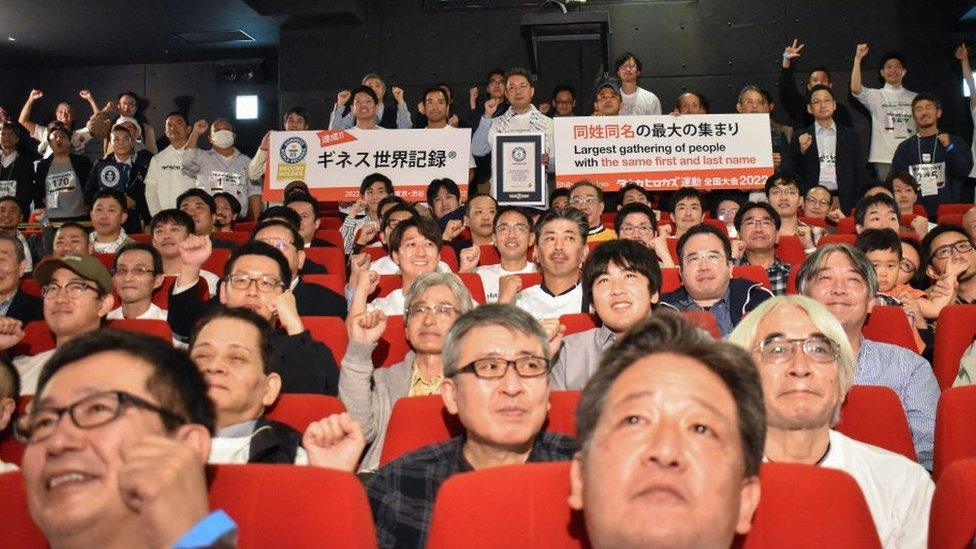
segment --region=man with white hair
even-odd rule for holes
[[[840,419],[841,407],[854,382],[855,359],[843,327],[828,309],[812,299],[802,296],[782,296],[768,300],[743,320],[728,339],[750,352],[758,367],[764,391],[767,425],[764,454],[767,461],[797,463],[837,469],[853,476],[866,499],[880,538],[884,547],[926,547],[928,519],[934,485],[924,468],[900,455],[850,438],[832,428]]]

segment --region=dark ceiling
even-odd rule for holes
[[[243,0],[0,0],[0,66],[28,66],[34,64],[74,66],[184,61],[253,55],[259,52],[276,50],[278,43],[278,22],[273,18],[260,15]],[[189,43],[178,37],[175,33],[194,33],[193,38],[211,38],[197,33],[242,31],[254,40],[210,43]]]

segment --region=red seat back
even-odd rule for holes
[[[598,321],[595,315],[587,313],[577,313],[573,314],[565,314],[560,316],[560,323],[566,327],[565,335],[570,335],[592,329],[598,326]]]
[[[677,290],[681,286],[682,282],[679,267],[662,267],[661,270],[662,279],[660,292],[663,294]]]
[[[377,297],[383,297],[398,289],[402,289],[402,277],[398,274],[393,275],[380,275],[377,289],[373,294],[369,296],[369,299],[373,299]]]
[[[410,350],[410,345],[406,338],[404,320],[403,315],[392,315],[387,317],[387,323],[383,334],[372,354],[374,365],[381,367],[387,367],[403,361],[404,357]]]
[[[172,332],[169,324],[165,320],[145,319],[117,319],[108,322],[108,326],[112,328],[140,333],[157,337],[169,343],[172,342]]]
[[[457,256],[454,250],[451,246],[446,245],[442,247],[440,254],[440,260],[449,266],[452,272],[458,272],[459,266]]]
[[[480,247],[479,263],[478,261],[479,266],[486,265],[500,264],[500,255],[497,249],[494,245],[481,245]]]
[[[532,286],[538,285],[542,283],[543,278],[541,273],[538,272],[534,273],[523,273],[516,275],[521,278],[522,282],[522,286],[523,290]]]
[[[854,246],[856,239],[856,235],[852,234],[823,234],[817,244],[818,248],[830,244],[847,244]]]
[[[24,292],[25,294],[32,295],[36,297],[41,297],[41,291],[40,286],[38,282],[32,278],[28,278],[20,280],[20,290]]]
[[[936,479],[954,462],[969,458],[976,458],[976,429],[974,429],[974,418],[976,418],[976,386],[949,388],[942,393],[936,411],[933,463],[933,472]]]
[[[865,338],[901,346],[913,352],[917,352],[913,327],[909,323],[907,316],[903,308],[899,306],[875,306],[869,315],[862,331]]]
[[[480,275],[476,273],[456,273],[471,295],[473,300],[480,304],[484,304],[486,300],[482,279]]]
[[[338,223],[336,223],[337,227],[333,228],[324,227],[315,231],[314,238],[326,241],[332,244],[341,250],[343,249],[344,245],[343,239],[341,233],[338,229]]]
[[[226,231],[224,232],[217,232],[213,233],[213,237],[217,239],[233,243],[239,246],[246,244],[251,240],[251,232],[233,231]]]
[[[953,225],[962,226],[964,214],[943,214],[938,217],[938,224],[949,224]]]
[[[307,260],[311,260],[324,266],[328,274],[338,276],[345,284],[347,277],[345,263],[345,257],[341,247],[332,248],[326,247],[313,247],[304,249]]]
[[[805,216],[798,216],[799,220],[809,225],[825,228],[827,224],[826,220],[822,218],[818,218]]]
[[[793,263],[791,267],[787,282],[787,289],[786,291],[788,295],[798,295],[799,293],[797,286],[797,275],[802,263]]]
[[[202,269],[212,272],[220,278],[224,277],[224,270],[230,254],[230,250],[221,248],[213,248],[210,257],[202,264]]]
[[[341,296],[345,297],[345,282],[340,276],[332,274],[322,274],[318,275],[303,275],[302,280],[306,283],[316,284],[327,288],[335,292]]]
[[[243,232],[249,233],[253,231],[257,224],[257,221],[242,221],[234,223],[232,227],[234,231]]]
[[[771,284],[765,269],[760,265],[743,265],[741,266],[733,266],[731,274],[733,278],[745,279],[755,283],[762,284],[766,289],[771,289]]]
[[[385,248],[378,246],[369,246],[362,248],[361,252],[367,254],[370,258],[370,262],[375,261],[384,257],[388,255],[388,254]]]
[[[952,463],[938,479],[932,501],[928,535],[928,547],[935,549],[961,549],[970,547],[976,533],[976,459],[966,459]]]
[[[937,219],[947,214],[965,214],[969,209],[973,207],[973,204],[969,203],[946,203],[938,205],[937,209]]]
[[[933,368],[940,387],[943,391],[952,386],[958,373],[961,358],[966,350],[976,339],[976,305],[951,305],[942,309],[938,318],[934,345]]]
[[[851,216],[845,217],[839,220],[837,224],[837,234],[844,234],[846,235],[855,234],[856,230],[856,219],[852,214]]]
[[[12,425],[8,425],[7,429],[0,432],[0,460],[9,463],[20,464],[25,449],[24,445],[15,438],[12,431]],[[17,408],[16,416],[20,416],[26,413],[28,406],[32,399],[32,396],[19,396]]]
[[[706,311],[682,311],[681,313],[688,321],[709,333],[714,339],[721,339],[721,332],[714,315]]]
[[[302,320],[305,327],[310,333],[310,335],[313,339],[322,343],[330,349],[337,366],[341,366],[341,361],[345,354],[348,344],[348,333],[343,319],[338,317],[322,316],[302,316]]]
[[[855,385],[849,392],[841,410],[841,418],[835,429],[853,439],[903,455],[913,461],[917,460],[910,429],[904,409],[898,396],[892,389],[882,386],[869,386]]]
[[[802,264],[806,258],[806,254],[804,250],[804,246],[798,237],[786,235],[787,236],[780,236],[776,248],[776,255],[782,262],[794,265]]]
[[[334,230],[338,231],[341,225],[341,221],[335,213],[330,215],[323,211],[323,215],[320,219],[320,230]]]
[[[448,413],[439,394],[429,396],[400,398],[395,402],[388,426],[380,458],[381,466],[404,454],[428,445],[445,441],[463,433],[463,428],[457,417]],[[575,412],[580,396],[579,391],[551,391],[550,396],[550,405],[544,430],[575,436]]]
[[[316,394],[281,394],[273,405],[266,410],[267,418],[290,426],[303,434],[309,424],[334,414],[345,412],[346,408],[338,397]]]

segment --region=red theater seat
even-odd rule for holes
[[[933,497],[930,515],[928,547],[932,549],[958,549],[971,548],[976,531],[976,459],[966,459],[954,463],[939,477]]]
[[[817,244],[818,248],[829,244],[847,244],[854,246],[857,237],[853,234],[823,234]]]
[[[598,321],[595,315],[587,313],[578,313],[574,314],[565,314],[560,316],[560,323],[566,327],[565,335],[570,335],[592,329],[598,326]]]
[[[334,274],[322,274],[318,275],[303,275],[302,280],[306,283],[317,284],[327,288],[335,292],[341,296],[345,297],[345,284],[343,279]]]
[[[937,322],[938,328],[935,332],[935,337],[933,361],[933,368],[941,389],[945,390],[952,386],[958,373],[961,358],[965,351],[976,339],[976,305],[951,305],[942,309]]]
[[[348,335],[344,320],[338,317],[322,316],[302,316],[302,321],[306,329],[310,332],[310,336],[315,340],[321,342],[329,348],[337,365],[341,365],[341,361],[345,354],[348,344]]]
[[[856,440],[879,447],[903,455],[913,461],[917,460],[910,429],[904,409],[897,394],[891,388],[880,386],[867,386],[855,385],[849,392],[841,410],[841,419],[834,429]]]
[[[338,397],[316,394],[280,394],[276,402],[265,412],[267,418],[290,426],[303,434],[310,423],[335,414],[345,412],[346,408]]]
[[[307,260],[311,260],[324,266],[328,274],[337,276],[342,280],[343,284],[347,281],[346,265],[346,261],[341,247],[332,248],[326,247],[312,247],[304,249]]]
[[[343,237],[337,227],[333,229],[323,228],[315,231],[314,238],[326,241],[332,244],[341,251],[344,247]]]
[[[480,304],[484,304],[486,301],[483,283],[480,275],[476,273],[457,273],[457,275],[465,286],[474,301]]]
[[[754,283],[761,284],[767,289],[771,289],[771,284],[765,269],[760,265],[745,265],[741,266],[734,266],[731,273],[733,277],[748,280]]]
[[[901,346],[913,352],[917,352],[914,336],[914,330],[908,321],[907,316],[903,308],[898,306],[875,306],[869,315],[862,331],[865,338],[877,341]]]
[[[967,203],[947,203],[941,204],[937,207],[937,218],[941,218],[943,215],[950,214],[965,214],[969,209],[973,207],[973,204]]]
[[[976,385],[951,388],[943,392],[938,404],[936,414],[933,465],[933,475],[937,478],[953,463],[962,459],[976,458],[976,429],[973,422],[976,417]]]

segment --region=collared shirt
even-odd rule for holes
[[[689,294],[678,302],[678,309],[682,311],[704,311],[708,312],[714,316],[722,336],[727,336],[734,328],[731,317],[730,292],[730,285],[722,297],[709,307],[701,307]]]
[[[94,231],[89,234],[89,240],[95,253],[117,253],[120,248],[129,240],[129,238],[124,229],[120,229],[119,236],[114,241],[105,243],[97,241],[97,235]]]
[[[602,325],[595,328],[578,333],[566,336],[553,364],[550,374],[551,388],[555,390],[581,390],[596,371],[604,352],[615,340],[615,334],[608,328]]]
[[[404,315],[405,311],[405,297],[402,288],[397,288],[386,296],[377,298],[367,303],[367,311],[381,310],[387,315]]]
[[[862,338],[855,374],[855,384],[864,385],[885,386],[894,390],[898,395],[906,412],[918,460],[926,469],[931,469],[934,438],[935,411],[940,395],[940,389],[929,362],[919,355],[900,346],[878,342]]]
[[[547,171],[554,169],[554,143],[553,139],[554,125],[552,119],[540,112],[535,106],[530,104],[527,110],[519,115],[511,106],[505,113],[490,120],[480,119],[478,126],[472,138],[472,153],[476,156],[483,156],[492,152],[494,144],[494,137],[497,133],[520,132],[540,132],[544,134],[543,153],[549,153],[549,162],[547,166]]]
[[[0,302],[0,316],[6,316],[10,306],[17,294],[17,289],[11,293],[9,298]]]
[[[225,157],[212,149],[205,151],[195,148],[183,150],[183,175],[195,178],[195,187],[203,189],[212,195],[218,192],[227,192],[233,195],[242,206],[241,217],[248,216],[249,196],[259,196],[263,190],[260,182],[252,182],[248,174],[250,158],[235,148],[230,157]]]
[[[426,541],[435,498],[440,487],[446,479],[457,473],[475,470],[463,455],[464,435],[442,443],[427,446],[398,458],[380,469],[368,482],[366,488],[373,514],[379,547],[383,548],[394,547],[423,547]],[[527,462],[566,461],[571,459],[577,448],[575,439],[561,434],[542,432],[535,439]]]
[[[439,373],[431,380],[424,379],[418,367],[415,364],[412,368],[410,386],[408,396],[426,396],[434,394],[440,394],[440,388],[444,378],[443,373]]]
[[[18,155],[18,151],[14,150],[11,154],[7,155],[0,150],[0,165],[5,168],[7,168],[17,159]]]
[[[19,231],[17,231],[16,235],[18,239],[21,243],[24,249],[25,253],[25,259],[27,263],[25,273],[29,273],[33,271],[34,262],[33,259],[30,246],[25,236]]]
[[[772,291],[775,295],[785,295],[787,288],[789,276],[792,265],[788,263],[781,262],[779,258],[774,256],[774,260],[770,267],[766,269],[767,276],[770,282]],[[744,255],[738,264],[741,266],[752,265]]]

